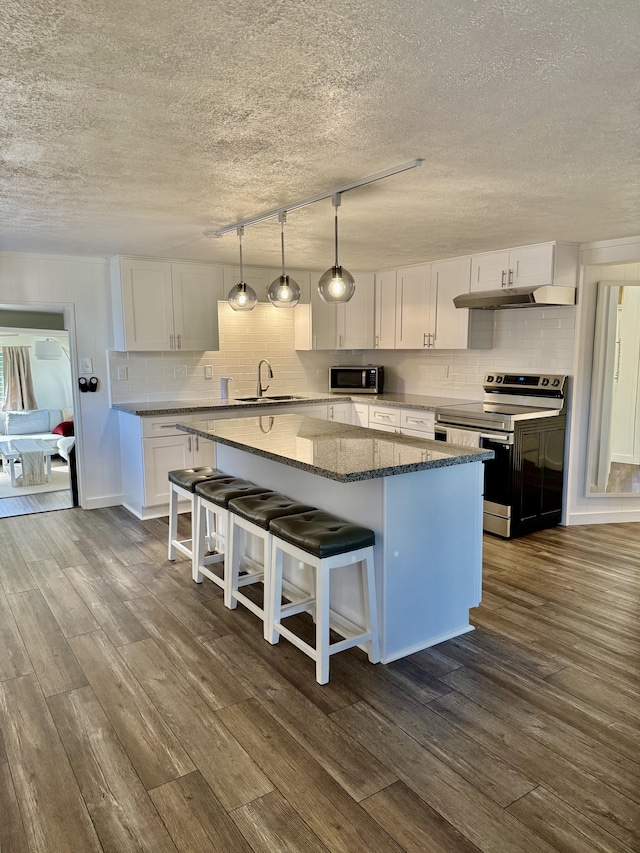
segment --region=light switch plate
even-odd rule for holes
[[[180,366],[174,366],[174,378],[179,379],[187,379],[187,368],[185,364]]]
[[[213,370],[212,365],[205,365],[204,368],[204,378],[210,381],[213,377]]]
[[[117,372],[117,376],[118,380],[127,380],[128,378],[128,368],[125,366],[121,366],[123,367],[118,367]]]
[[[89,374],[89,375],[93,373],[93,363],[92,358],[85,357],[81,359],[81,372],[84,374]]]

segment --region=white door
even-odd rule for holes
[[[395,344],[396,348],[427,348],[431,339],[427,336],[433,332],[431,317],[431,265],[422,265],[397,272],[397,292],[396,327]]]
[[[356,286],[355,293],[349,302],[338,306],[337,317],[337,330],[338,336],[337,345],[339,349],[372,349],[374,345],[374,273],[357,273],[354,275]]]
[[[509,254],[509,284],[517,287],[553,284],[553,268],[554,248],[551,244],[527,248],[511,250]]]
[[[174,339],[173,304],[172,293],[171,266],[169,262],[121,259],[122,296],[125,342],[127,351],[160,351],[173,349]]]
[[[392,270],[376,274],[375,279],[375,347],[383,349],[395,349],[396,311],[396,271]]]
[[[431,283],[435,307],[435,335],[433,346],[439,349],[465,349],[468,345],[469,309],[456,308],[453,302],[454,297],[469,292],[471,265],[471,258],[461,258],[432,265]]]
[[[219,267],[180,263],[172,265],[173,301],[175,336],[175,350],[210,351],[219,349],[218,320],[218,302],[223,296],[223,282],[222,273]]]
[[[145,506],[153,506],[169,502],[168,471],[190,467],[193,463],[193,445],[192,436],[183,435],[147,439],[143,439]]]
[[[506,286],[509,264],[509,251],[483,254],[473,258],[470,288],[471,292],[490,290]]]
[[[351,424],[351,418],[352,402],[344,402],[346,403],[330,404],[328,406],[328,419],[333,421],[347,424]]]

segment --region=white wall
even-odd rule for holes
[[[640,273],[640,237],[586,245],[582,247],[582,278],[579,291],[580,296],[576,329],[576,354],[573,399],[570,427],[569,457],[565,514],[567,524],[582,524],[627,521],[640,521],[640,497],[628,496],[607,496],[585,497],[587,449],[597,289],[597,282],[604,280],[638,280]]]
[[[108,265],[105,259],[0,253],[0,303],[18,307],[47,309],[58,308],[75,317],[75,337],[70,327],[71,353],[77,368],[77,360],[82,357],[93,358],[94,374],[100,381],[99,390],[94,393],[79,394],[74,391],[81,502],[87,508],[120,503],[122,490],[119,464],[114,464],[120,455],[117,412],[109,410],[106,351],[111,342],[111,328]]]

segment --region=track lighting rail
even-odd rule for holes
[[[291,211],[314,204],[325,199],[339,196],[343,193],[388,177],[420,166],[424,161],[424,157],[413,160],[363,178],[298,201],[276,208],[253,217],[230,224],[214,231],[205,231],[204,234],[207,238],[220,237],[227,233],[243,228],[274,217],[278,217]]]

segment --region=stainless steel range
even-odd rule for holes
[[[486,374],[483,384],[484,397],[482,402],[457,404],[439,409],[436,413],[436,439],[469,446],[478,446],[495,451],[495,459],[485,464],[484,529],[508,539],[557,524],[561,521],[562,507],[567,377],[561,375],[509,373],[494,373]]]

